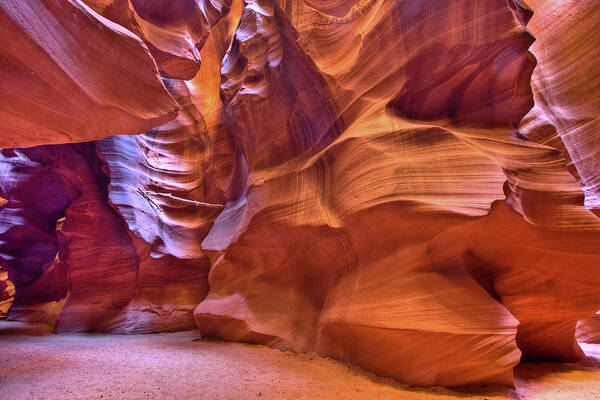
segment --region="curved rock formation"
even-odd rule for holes
[[[175,118],[178,108],[158,78],[155,62],[142,41],[128,30],[101,17],[78,0],[54,0],[32,1],[8,0],[0,3],[0,61],[2,65],[0,112],[1,129],[0,148],[20,147],[54,143],[83,142],[116,134],[137,134]]]
[[[105,17],[125,27],[144,40],[156,62],[160,71],[163,76],[180,79],[192,79],[197,73],[200,67],[200,50],[209,35],[211,27],[215,25],[229,10],[231,0],[163,0],[150,2],[142,0],[83,0],[86,4]]]
[[[542,121],[550,126],[554,131],[553,145],[560,149],[569,161],[569,170],[577,179],[585,195],[585,206],[598,215],[600,208],[600,140],[595,133],[600,127],[598,116],[600,112],[600,99],[597,92],[600,87],[600,77],[595,66],[600,54],[600,49],[588,38],[597,37],[600,31],[598,24],[600,20],[600,4],[591,0],[577,2],[573,1],[555,2],[544,0],[527,0],[535,11],[529,27],[537,39],[531,50],[539,61],[531,82],[535,91],[536,106],[543,114]],[[577,28],[572,27],[573,21],[577,21]],[[547,23],[551,19],[553,24]]]
[[[15,301],[10,311],[11,315],[25,313],[27,319],[32,318],[40,322],[54,323],[56,315],[61,310],[58,304],[67,294],[66,272],[59,258],[60,223],[68,206],[76,194],[76,189],[66,186],[59,174],[39,160],[38,155],[45,152],[43,147],[37,150],[19,149],[4,149],[0,155],[2,175],[0,186],[1,196],[7,201],[0,211],[0,262],[8,272],[8,276],[16,288]],[[47,307],[28,307],[44,303]],[[22,304],[28,311],[20,311]]]
[[[583,207],[580,189],[568,173],[559,149],[524,138],[539,131],[539,119],[520,122],[534,104],[529,79],[535,63],[528,50],[533,40],[524,27],[532,13],[521,2],[465,2],[458,4],[427,2],[344,2],[348,12],[340,18],[340,9],[285,1],[281,8],[268,1],[250,1],[246,7],[222,69],[222,91],[233,141],[239,151],[229,201],[202,245],[213,253],[209,296],[195,310],[199,331],[212,336],[262,343],[298,351],[313,351],[358,363],[364,367],[415,384],[457,385],[483,381],[509,382],[520,349],[526,358],[571,361],[582,355],[574,339],[575,322],[599,307],[595,248],[600,248],[599,221]],[[313,80],[311,99],[319,105],[318,124],[293,111],[309,109],[297,93],[311,93],[299,85]],[[309,73],[295,72],[289,83],[280,79],[289,64],[309,65]],[[464,305],[447,306],[448,298],[464,298]],[[472,347],[479,342],[477,354],[466,355]],[[507,196],[507,202],[497,202],[490,213],[490,204]],[[460,314],[469,313],[469,320],[461,322]],[[432,304],[445,304],[439,312]],[[514,253],[501,243],[511,243]],[[313,62],[301,61],[308,54]]]
[[[166,80],[165,82],[182,108],[177,119],[145,134],[133,136],[116,136],[102,140],[97,145],[99,154],[104,160],[109,178],[109,199],[127,223],[132,232],[152,246],[153,251],[188,259],[202,257],[201,243],[211,226],[213,221],[223,208],[222,195],[215,187],[207,173],[208,169],[207,160],[210,156],[206,126],[201,114],[191,102],[186,83],[182,81]]]
[[[295,18],[269,2],[248,2],[222,69],[222,93],[238,154],[234,180],[237,185],[202,246],[215,252],[209,280],[211,287],[208,297],[196,309],[195,316],[201,333],[237,340],[265,343],[298,351],[313,351],[358,363],[363,367],[416,384],[458,385],[481,381],[510,382],[519,354],[515,341],[517,321],[475,282],[461,263],[448,263],[440,253],[431,255],[427,245],[442,229],[486,213],[490,203],[503,197],[502,186],[505,179],[502,169],[479,149],[468,144],[510,135],[531,104],[527,79],[533,65],[526,51],[531,41],[506,3],[477,8],[472,14],[442,24],[434,17],[450,14],[445,5],[420,10],[421,30],[434,29],[448,44],[424,43],[410,38],[411,26],[399,23],[410,9],[408,2],[371,2],[340,20],[321,16],[316,28],[296,33],[289,21]],[[442,99],[437,115],[419,115],[420,111],[434,112],[433,105],[411,101],[424,86],[424,70]],[[358,52],[341,67],[326,58],[332,53],[314,46],[332,43],[332,37],[349,46],[347,52]],[[474,28],[457,38],[454,26],[478,15],[498,30],[479,36]],[[478,95],[497,97],[498,109],[475,98],[471,106],[461,99],[473,81],[488,89]],[[448,296],[464,298],[466,303],[438,311],[431,307],[415,308],[419,302],[436,304]],[[432,65],[442,65],[459,54],[463,55],[455,70],[439,69],[439,75],[418,65],[433,57]],[[461,366],[465,351],[443,352],[439,349],[470,349],[476,341],[484,345]],[[482,309],[468,321],[460,321],[461,306]],[[381,57],[359,54],[381,45]],[[459,178],[467,171],[478,171],[467,180]],[[474,374],[476,364],[490,366]],[[406,104],[415,105],[416,111],[406,110]],[[504,74],[519,79],[499,79]],[[394,60],[384,56],[397,53]],[[309,93],[310,103],[301,95]],[[360,46],[352,37],[361,37]],[[297,26],[312,26],[298,21]]]
[[[585,343],[600,343],[600,313],[596,313],[595,315],[589,316],[578,323],[576,332],[577,336],[577,341]]]
[[[130,235],[123,220],[107,203],[106,178],[101,172],[101,164],[95,153],[93,144],[82,145],[67,145],[36,147],[29,149],[4,150],[2,195],[9,201],[0,212],[0,221],[3,229],[0,247],[0,261],[5,265],[16,288],[15,302],[9,311],[8,319],[47,323],[58,332],[78,331],[145,332],[183,329],[192,327],[191,310],[203,298],[207,289],[206,276],[209,261],[205,258],[195,263],[179,262],[172,257],[156,260],[151,258],[148,244]]]
[[[595,341],[594,313],[600,309],[600,220],[598,216],[598,142],[594,135],[599,108],[595,62],[600,56],[591,38],[598,32],[600,9],[593,1],[569,2],[506,0],[328,0],[179,0],[175,1],[99,0],[42,0],[0,5],[0,18],[23,28],[8,34],[32,48],[26,53],[0,38],[0,51],[16,76],[1,87],[8,100],[6,146],[104,139],[86,143],[1,150],[0,263],[16,290],[8,318],[44,322],[57,331],[149,332],[196,328],[204,335],[329,356],[414,385],[512,384],[513,367],[521,360],[574,361],[582,355],[575,336]],[[6,279],[0,273],[0,292],[9,293]],[[73,39],[62,32],[82,32]]]

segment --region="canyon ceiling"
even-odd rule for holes
[[[196,329],[203,335],[328,356],[410,384],[455,386],[477,383],[512,384],[513,368],[520,360],[575,361],[583,355],[575,336],[600,340],[600,244],[600,3],[594,0],[154,0],[3,0],[0,6],[0,312],[10,320],[45,324],[54,332],[142,333]]]

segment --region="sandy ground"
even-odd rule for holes
[[[30,336],[10,334],[0,335],[0,399],[13,400],[28,399],[229,399],[395,399],[430,400],[464,399],[591,400],[600,399],[600,345],[584,345],[588,358],[579,364],[528,364],[519,366],[516,371],[516,390],[499,386],[484,386],[453,390],[442,388],[418,388],[400,384],[392,380],[379,377],[343,363],[309,354],[299,355],[275,350],[265,347],[202,339],[194,332],[122,336],[97,334],[89,335],[56,335]]]

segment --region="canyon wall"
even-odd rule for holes
[[[575,335],[592,340],[599,335],[593,314],[600,309],[600,141],[595,133],[600,112],[600,79],[594,67],[600,54],[592,39],[599,34],[600,8],[594,1],[506,0],[334,0],[179,0],[148,2],[135,0],[6,1],[0,5],[2,78],[0,182],[0,307],[9,308],[7,319],[43,324],[55,332],[145,333],[196,328],[204,336],[262,344],[298,352],[311,352],[354,363],[368,370],[415,385],[512,384],[513,367],[522,360],[575,361],[583,356]]]

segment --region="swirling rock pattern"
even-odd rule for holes
[[[530,23],[530,29],[538,40],[531,48],[538,60],[539,65],[533,76],[532,82],[535,92],[536,104],[543,112],[544,122],[552,127],[558,147],[569,161],[569,170],[577,179],[585,195],[585,207],[598,214],[600,209],[600,140],[595,133],[600,127],[598,116],[600,109],[600,100],[598,96],[600,85],[600,77],[593,65],[600,55],[600,49],[587,39],[591,37],[597,37],[599,32],[600,4],[591,0],[580,2],[556,2],[540,0],[528,1],[536,11]],[[578,29],[570,29],[571,21],[577,21]],[[550,19],[554,20],[552,26],[546,22]]]
[[[177,263],[171,258],[156,260],[151,258],[148,244],[130,235],[124,222],[107,201],[106,180],[92,142],[80,145],[60,145],[8,150],[3,151],[3,176],[2,195],[8,202],[0,212],[2,239],[0,246],[0,261],[5,265],[16,288],[15,302],[9,311],[8,319],[46,323],[58,332],[75,331],[145,332],[183,329],[193,327],[192,308],[203,298],[207,288],[206,277],[209,260],[195,264]]]
[[[105,17],[127,28],[143,39],[155,60],[162,75],[166,77],[182,79],[192,79],[197,73],[200,67],[200,50],[207,38],[211,29],[229,10],[231,0],[205,0],[201,1],[189,0],[163,0],[150,2],[142,0],[83,0],[86,4]]]
[[[101,17],[78,0],[55,0],[29,1],[7,0],[0,3],[0,62],[2,66],[0,108],[1,134],[0,147],[19,147],[55,143],[81,142],[101,138],[118,133],[136,135],[177,116],[177,106],[160,81],[154,60],[141,40],[126,29]]]
[[[57,331],[144,332],[196,328],[204,335],[335,357],[411,384],[452,386],[486,382],[512,384],[512,369],[520,360],[575,361],[583,355],[575,338],[596,341],[600,300],[600,220],[598,216],[598,144],[594,135],[598,113],[597,49],[588,38],[597,35],[600,8],[593,1],[569,2],[506,0],[391,0],[294,0],[172,1],[102,0],[64,1],[90,18],[66,22],[50,0],[32,6],[29,1],[0,7],[14,25],[16,10],[53,10],[55,24],[38,25],[78,32],[101,28],[112,50],[100,64],[89,66],[88,53],[74,46],[73,70],[90,79],[109,71],[125,41],[137,49],[117,65],[134,65],[137,80],[114,78],[104,86],[88,82],[84,92],[121,106],[142,96],[147,110],[129,114],[148,122],[142,132],[80,101],[81,113],[72,114],[59,102],[36,103],[91,122],[77,140],[108,138],[87,143],[2,150],[0,192],[0,266],[9,272],[0,287],[6,293],[8,279],[16,287],[8,318],[46,322]],[[59,141],[18,126],[24,146]],[[124,84],[149,84],[157,92],[139,91]],[[118,90],[131,91],[133,96],[120,102]],[[32,60],[24,56],[13,65],[28,66]],[[16,96],[15,86],[8,86],[6,99]]]
[[[223,207],[223,194],[216,190],[208,174],[207,160],[209,156],[207,129],[201,114],[192,103],[185,82],[168,80],[165,82],[183,109],[178,118],[171,122],[145,134],[132,136],[115,136],[98,142],[98,153],[104,159],[110,180],[110,190],[109,199],[126,221],[133,232],[152,246],[155,251],[187,259],[202,257],[201,243],[212,223]]]
[[[1,227],[0,232],[0,262],[8,272],[9,278],[16,287],[15,301],[10,310],[10,315],[23,314],[21,317],[51,324],[55,323],[55,316],[61,310],[55,310],[60,300],[64,299],[67,293],[66,272],[59,256],[60,222],[68,206],[76,195],[77,190],[66,185],[58,173],[48,166],[40,159],[49,149],[42,147],[37,149],[3,149],[1,157],[2,180],[0,184],[1,195],[6,202],[0,211]],[[46,304],[48,307],[30,307],[37,304]]]
[[[578,341],[586,343],[600,343],[600,313],[597,313],[584,319],[579,321],[577,325],[577,330],[576,332]]]
[[[595,248],[600,248],[599,222],[582,204],[581,190],[568,171],[560,149],[536,141],[532,134],[540,129],[540,118],[521,121],[533,105],[530,77],[536,61],[527,50],[534,40],[525,27],[532,12],[520,2],[343,2],[348,11],[299,2],[252,1],[247,4],[222,69],[222,93],[231,134],[239,152],[233,180],[238,186],[202,245],[214,252],[209,294],[194,312],[200,331],[211,336],[262,343],[298,351],[310,351],[351,361],[377,372],[419,385],[457,385],[483,381],[510,382],[512,366],[520,359],[518,347],[527,359],[574,360],[582,355],[574,339],[575,323],[599,307]],[[301,83],[313,80],[311,99],[320,105],[316,124],[295,112],[289,101],[304,111]],[[310,66],[287,83],[279,78],[288,63]],[[449,298],[464,298],[465,303],[448,306]],[[269,118],[249,109],[269,108]],[[464,356],[479,342],[477,354]],[[500,243],[510,243],[514,253]]]

